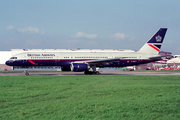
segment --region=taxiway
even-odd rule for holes
[[[102,73],[99,75],[180,75],[180,72],[167,72],[169,71],[165,72],[159,71],[160,72],[156,71],[152,72],[152,71],[150,72],[146,71],[148,72],[133,71],[129,71],[113,70],[104,70],[99,72]],[[84,73],[82,72],[30,72],[30,76],[40,76],[38,75],[43,76],[57,76],[66,75],[64,76],[73,75],[84,75]],[[19,72],[8,72],[4,73],[0,73],[0,76],[24,76],[26,75],[22,72],[23,73]]]

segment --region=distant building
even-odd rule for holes
[[[172,59],[167,61],[167,66],[170,66],[168,67],[172,66],[177,65],[175,66],[180,66],[180,55],[172,55],[175,57],[173,58]]]
[[[162,60],[150,63],[146,64],[142,64],[142,65],[135,66],[135,70],[152,70],[156,68],[163,68],[167,66],[167,61],[171,59],[171,57],[167,57],[163,60]],[[172,53],[171,52],[167,52],[161,51],[160,50],[159,55],[165,56],[168,55],[172,55]]]
[[[8,70],[12,70],[13,68],[9,66],[5,65],[6,60],[10,59],[10,58],[12,55],[11,51],[0,51],[0,71]]]

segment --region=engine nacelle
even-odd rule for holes
[[[89,70],[90,66],[89,68],[88,64],[84,63],[71,63],[71,71],[76,72],[81,72]]]

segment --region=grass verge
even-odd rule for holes
[[[80,76],[0,76],[0,91],[0,119],[6,120],[13,119],[119,119],[147,120],[156,119],[180,119],[180,76],[144,76],[122,75],[114,75],[110,76],[104,75],[99,76],[93,75],[90,76],[86,75]]]

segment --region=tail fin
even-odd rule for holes
[[[154,54],[158,54],[160,50],[162,44],[167,30],[167,28],[160,28],[153,36],[148,42],[144,44],[144,46],[137,52],[143,53]]]

